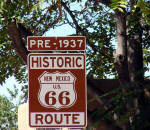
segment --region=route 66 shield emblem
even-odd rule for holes
[[[70,71],[64,72],[59,72],[57,71],[52,73],[45,71],[39,76],[38,81],[39,79],[40,89],[38,95],[38,99],[41,105],[47,108],[52,108],[56,109],[65,108],[71,107],[75,103],[77,98],[77,94],[75,88],[75,82],[76,78]]]

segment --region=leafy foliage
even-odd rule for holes
[[[5,97],[4,96],[0,96],[0,129],[5,130],[17,130],[17,123],[16,125],[17,119],[17,113],[16,108],[13,104],[13,103],[10,102],[9,99],[8,99]]]
[[[127,38],[136,34],[142,30],[142,44],[144,59],[145,70],[148,70],[148,64],[150,61],[150,36],[149,32],[150,28],[150,21],[149,17],[150,7],[148,1],[140,0],[133,5],[131,9],[129,8],[130,4],[127,0],[111,0],[111,3],[109,7],[103,4],[97,0],[83,0],[85,1],[77,0],[63,0],[65,1],[57,0],[1,0],[0,3],[0,84],[4,83],[7,78],[11,76],[15,77],[19,83],[27,83],[27,65],[24,64],[19,56],[16,52],[11,40],[8,30],[8,26],[14,21],[16,21],[18,28],[20,23],[29,30],[35,35],[44,35],[49,29],[58,27],[62,25],[67,24],[76,30],[76,33],[71,35],[82,35],[86,36],[87,42],[87,47],[86,51],[87,57],[87,77],[90,78],[105,79],[109,77],[113,78],[118,76],[114,68],[114,63],[113,52],[115,48],[116,23],[115,18],[115,11],[118,10],[126,15],[129,29]],[[102,98],[112,94],[116,94],[112,98],[107,101],[103,106],[94,113],[96,115],[101,115],[98,122],[96,122],[96,126],[101,120],[113,120],[114,114],[119,114],[118,118],[115,120],[114,124],[121,127],[122,125],[130,123],[130,128],[134,130],[135,129],[147,129],[149,116],[145,116],[149,109],[149,105],[145,108],[141,108],[141,106],[137,106],[137,108],[130,109],[123,111],[126,105],[131,103],[135,97],[139,98],[139,97],[143,92],[144,89],[148,89],[148,87],[144,87],[135,91],[130,89],[126,93],[121,90],[125,87],[121,85],[121,87],[111,91],[98,98]],[[6,115],[10,115],[16,119],[16,115],[13,104],[8,101],[5,97],[1,97],[0,100],[2,106],[1,110],[6,112]],[[15,124],[14,124],[11,118],[6,119],[7,116],[1,115],[2,120],[1,127],[7,124],[7,119],[9,123],[8,127],[15,128]],[[21,97],[25,99],[21,102],[27,101],[27,85],[22,87],[23,94],[24,93]],[[109,106],[109,108],[102,116],[101,114],[105,106]],[[14,93],[8,90],[14,99],[18,91]],[[132,123],[129,122],[129,117],[135,116]],[[134,113],[138,109],[142,110],[141,113]],[[140,122],[145,122],[144,126],[139,126]],[[22,37],[23,41],[26,45],[26,38]],[[10,110],[10,113],[9,113],[5,110]],[[149,97],[147,101],[149,104]]]
[[[150,3],[147,1],[142,0],[138,0],[137,5],[138,8],[139,6],[143,14],[147,24],[150,25]]]
[[[71,23],[70,17],[67,11],[62,7],[63,13],[64,14],[60,14],[60,10],[58,6],[57,1],[39,1],[37,2],[33,0],[27,0],[19,1],[19,0],[14,2],[8,1],[1,1],[1,9],[0,13],[1,17],[0,26],[1,27],[0,34],[4,34],[0,36],[0,46],[1,50],[0,57],[0,71],[1,69],[0,83],[2,83],[10,76],[14,75],[19,82],[26,82],[27,77],[26,73],[26,65],[23,64],[21,60],[16,53],[11,45],[11,44],[7,29],[7,25],[15,18],[19,24],[19,22],[23,23],[26,28],[31,29],[34,35],[41,35],[45,33],[49,29],[52,27],[56,27],[62,24],[68,24],[74,28],[77,28],[73,21]],[[90,46],[87,49],[87,58],[89,66],[94,66],[89,68],[89,77],[106,78],[107,74],[112,74],[111,69],[113,66],[113,60],[112,55],[114,47],[113,41],[115,34],[115,24],[114,19],[112,16],[112,12],[109,12],[109,8],[104,7],[102,4],[98,4],[95,8],[95,2],[87,2],[86,3],[78,4],[79,10],[75,10],[71,12],[76,16],[76,20],[78,20],[79,26],[81,26],[83,31],[79,33],[77,31],[77,35],[87,35],[87,39],[90,40],[86,43]],[[65,1],[68,7],[72,7],[72,3],[76,1]],[[95,51],[93,56],[93,48],[90,47],[94,44]],[[61,19],[57,21],[56,19],[60,17],[58,16],[61,15]],[[4,8],[7,6],[7,9]]]
[[[26,67],[16,53],[14,49],[15,48],[11,46],[10,36],[9,38],[7,27],[14,19],[17,20],[18,23],[22,22],[26,28],[27,28],[31,29],[35,36],[36,35],[42,35],[50,26],[54,26],[50,24],[52,23],[56,16],[57,17],[58,10],[56,2],[52,4],[51,2],[45,1],[47,3],[42,3],[44,2],[43,0],[39,1],[31,0],[21,0],[23,1],[18,0],[16,1],[2,0],[0,3],[1,8],[0,9],[0,53],[0,74],[1,72],[0,79],[0,83],[2,83],[9,77],[13,75],[14,75],[19,82],[27,82]],[[47,4],[44,6],[43,8],[43,4]],[[46,14],[43,13],[46,12]]]
[[[110,6],[111,6],[111,9],[116,10],[117,9],[122,12],[124,12],[124,10],[122,9],[127,8],[127,5],[128,1],[126,0],[111,0],[112,2]]]

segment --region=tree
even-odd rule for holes
[[[4,96],[0,96],[0,129],[5,130],[17,130],[17,122],[16,124],[17,119],[17,115],[16,108],[12,102],[10,102],[8,98]]]
[[[87,67],[88,71],[87,78],[105,79],[109,76],[119,79],[120,86],[99,97],[95,97],[90,101],[99,100],[106,97],[105,103],[94,111],[96,119],[92,118],[93,122],[98,122],[97,119],[100,121],[105,120],[122,129],[141,129],[139,130],[149,129],[149,123],[150,118],[148,113],[149,105],[149,85],[145,85],[144,73],[148,68],[148,64],[150,60],[150,54],[149,50],[150,46],[150,37],[149,33],[150,27],[149,13],[150,7],[149,2],[145,0],[137,0],[139,1],[131,0],[128,1],[124,0],[83,0],[85,1],[77,0],[68,0],[70,1],[54,0],[49,1],[47,0],[15,0],[17,1],[9,0],[2,0],[0,3],[1,10],[0,11],[0,33],[3,35],[0,35],[0,73],[1,71],[0,83],[2,83],[10,76],[14,75],[19,82],[27,82],[26,68],[27,60],[27,56],[30,52],[26,49],[26,40],[27,36],[38,35],[42,35],[51,28],[59,27],[63,24],[68,24],[76,30],[76,34],[71,35],[84,35],[87,39]],[[107,96],[113,93],[115,96],[109,99]],[[116,39],[117,48],[115,51],[114,43]],[[73,8],[74,4],[78,4],[77,8]],[[88,114],[94,115],[91,110]],[[95,91],[88,88],[90,92]],[[146,122],[141,126],[141,122]],[[99,95],[100,91],[96,93]]]

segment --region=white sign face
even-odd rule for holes
[[[77,98],[77,94],[75,90],[75,83],[76,77],[74,77],[72,73],[68,71],[68,72],[63,73],[59,72],[50,73],[46,71],[44,71],[44,72],[39,78],[40,89],[39,92],[39,101],[41,105],[47,108],[52,108],[57,109],[71,107],[75,102]]]

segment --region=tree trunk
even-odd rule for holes
[[[126,112],[127,110],[135,108],[136,110],[132,115],[130,118],[129,123],[132,123],[134,116],[141,111],[137,109],[137,107],[146,105],[145,104],[144,94],[143,83],[144,79],[143,66],[143,62],[142,43],[142,30],[140,27],[139,20],[140,14],[140,10],[137,8],[135,12],[130,12],[129,21],[127,22],[125,13],[119,12],[118,10],[114,13],[116,13],[116,17],[117,37],[117,45],[118,47],[116,51],[115,58],[115,66],[117,70],[119,79],[121,84],[122,85],[129,86],[123,89],[124,92],[130,91],[135,92],[135,94],[133,98],[132,103],[126,105]],[[132,11],[132,5],[133,7],[135,1],[134,0],[130,0],[130,3],[131,7],[130,11]],[[140,95],[140,96],[136,94],[138,89],[143,91]],[[128,124],[123,126],[123,130],[127,130],[128,128]],[[129,24],[132,23],[132,25]],[[129,28],[126,27],[128,26]],[[134,25],[133,23],[134,21]]]
[[[123,13],[118,10],[117,9],[115,13],[116,15],[116,20],[117,36],[117,49],[114,55],[115,57],[115,66],[118,73],[118,76],[121,84],[123,85],[129,82],[128,68],[127,59],[127,43],[126,28],[126,18],[125,13]]]
[[[130,80],[131,86],[130,90],[131,88],[135,93],[133,100],[132,107],[137,108],[133,115],[134,116],[138,114],[146,108],[148,104],[147,104],[145,99],[144,84],[144,76],[143,59],[142,41],[142,34],[143,32],[139,20],[140,22],[141,13],[139,8],[136,8],[135,12],[130,14],[129,19],[130,19],[128,25],[130,28],[127,29],[128,36],[127,47],[128,53],[127,51],[128,57],[128,67]],[[130,0],[131,10],[133,6],[134,6],[135,2],[134,0]],[[141,93],[140,94],[136,94],[140,89]],[[130,23],[133,23],[134,21],[134,26],[130,25]],[[146,128],[146,129],[150,129],[150,128]],[[144,126],[143,128],[145,129]]]
[[[117,48],[116,52],[114,56],[115,56],[115,59],[114,64],[116,69],[118,73],[118,76],[120,83],[121,86],[124,86],[122,90],[124,93],[126,90],[127,86],[129,82],[128,64],[127,61],[127,43],[126,26],[126,17],[125,13],[123,13],[118,10],[115,11],[116,16],[116,20],[117,36]],[[122,129],[124,130],[128,130],[128,125],[126,124],[122,126]],[[126,108],[122,111],[126,111],[127,108]]]

